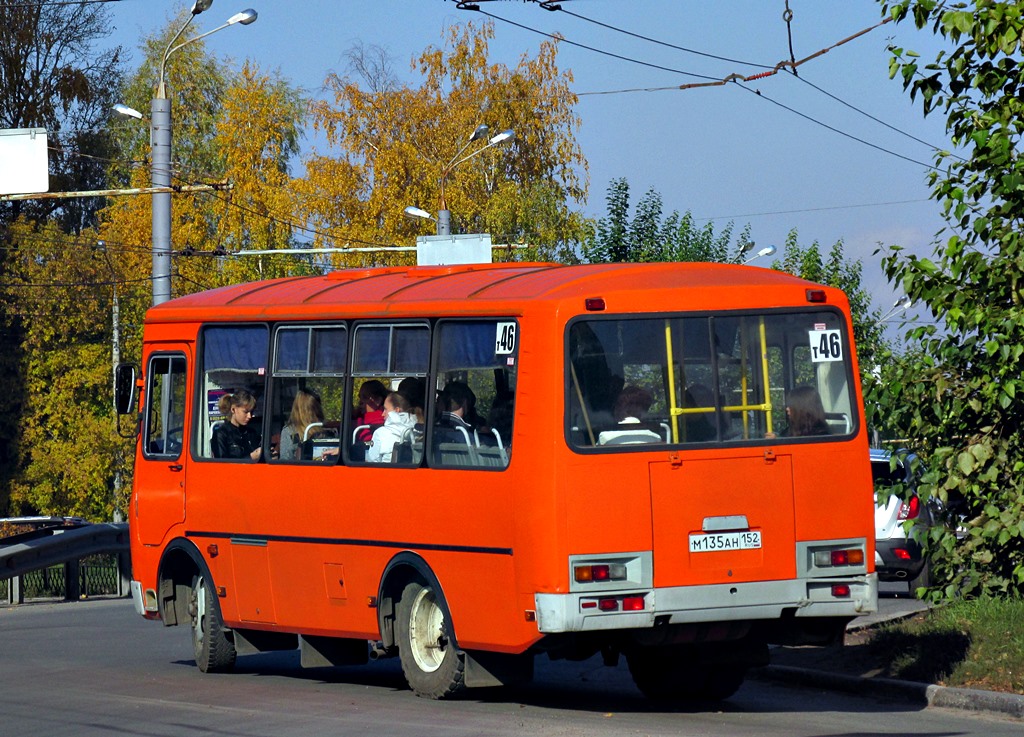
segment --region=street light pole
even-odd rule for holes
[[[248,9],[237,13],[219,27],[175,45],[194,17],[208,9],[214,0],[195,0],[189,17],[167,45],[161,61],[157,89],[151,104],[151,178],[153,187],[169,188],[172,184],[171,163],[172,129],[171,100],[167,95],[165,80],[166,65],[169,58],[174,52],[189,44],[236,23],[247,25],[257,20],[256,10]],[[158,305],[169,300],[171,295],[171,239],[172,203],[170,190],[153,193],[152,211],[152,305]]]
[[[455,167],[494,146],[511,139],[514,135],[513,130],[506,130],[490,138],[487,144],[463,157],[462,155],[472,143],[485,137],[488,132],[488,125],[479,125],[468,140],[443,169],[440,178],[440,208],[437,215],[437,236],[451,236],[451,214],[447,207],[445,196],[445,185],[447,177]]]

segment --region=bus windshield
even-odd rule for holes
[[[843,314],[829,309],[791,311],[767,311],[758,314],[728,313],[695,316],[583,318],[570,324],[567,337],[569,357],[567,434],[573,449],[641,450],[643,445],[732,443],[778,439],[848,437],[856,431],[849,345]]]

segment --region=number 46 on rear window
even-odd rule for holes
[[[816,330],[809,331],[809,345],[811,352],[812,362],[831,362],[843,360],[843,349],[840,329]]]

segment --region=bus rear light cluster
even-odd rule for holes
[[[612,563],[614,564],[598,564],[578,565],[574,567],[574,580],[579,583],[596,582],[619,581],[626,580],[627,576],[625,564]]]
[[[828,567],[859,566],[864,564],[864,551],[858,547],[851,549],[825,550],[815,551],[813,555],[813,562],[816,567]]]
[[[604,597],[596,599],[590,599],[582,600],[580,605],[582,609],[596,609],[602,612],[608,612],[623,611],[627,612],[634,611],[644,611],[646,607],[644,596],[632,595],[634,596],[616,597]]]

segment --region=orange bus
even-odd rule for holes
[[[842,292],[770,270],[736,265],[675,263],[582,265],[506,263],[355,270],[225,287],[169,301],[147,312],[140,378],[127,368],[118,389],[124,407],[139,407],[140,428],[130,514],[134,606],[143,617],[190,626],[196,661],[202,671],[229,671],[239,654],[298,648],[303,666],[359,663],[396,656],[414,693],[440,699],[469,687],[527,679],[537,654],[580,660],[600,653],[609,665],[624,657],[637,686],[651,698],[726,698],[739,687],[749,666],[766,663],[769,643],[825,644],[837,640],[852,617],[877,610],[871,471],[848,303]],[[233,456],[224,450],[224,435],[254,443]]]

